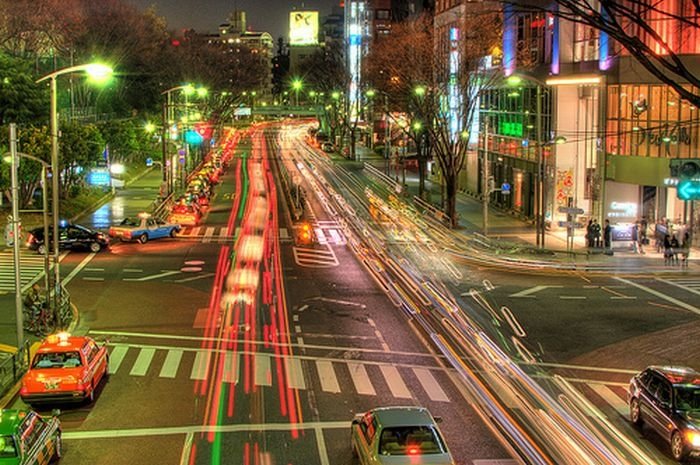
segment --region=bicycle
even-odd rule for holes
[[[25,330],[26,330],[38,336],[42,337],[51,333],[53,329],[53,318],[46,303],[41,301],[38,301],[30,306],[25,305],[23,308],[23,322]]]

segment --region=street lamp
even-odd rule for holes
[[[58,314],[58,305],[60,294],[59,239],[59,181],[60,175],[59,164],[57,95],[57,77],[65,74],[78,73],[86,73],[92,82],[100,83],[104,82],[112,75],[113,71],[112,67],[97,63],[74,66],[57,70],[37,80],[36,83],[40,83],[46,80],[50,80],[50,116],[51,150],[52,193],[53,211],[53,248],[54,270],[54,284],[55,288],[54,299],[54,311]],[[49,242],[45,236],[45,243]]]
[[[295,101],[295,106],[299,106],[299,93],[303,86],[303,81],[302,83],[301,79],[295,78],[292,82],[292,88],[295,92],[295,97],[296,103]]]

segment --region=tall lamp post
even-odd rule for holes
[[[295,94],[295,106],[299,107],[299,93],[301,90],[303,86],[303,82],[299,79],[297,78],[292,81],[292,89],[294,90]]]
[[[93,63],[64,68],[53,72],[37,80],[36,84],[50,79],[50,121],[51,143],[51,166],[53,217],[53,236],[52,234],[54,269],[54,312],[58,313],[58,304],[61,291],[60,284],[59,249],[59,181],[60,177],[59,162],[57,94],[57,76],[74,73],[84,73],[95,82],[103,82],[111,76],[113,72],[112,68],[103,64]],[[44,237],[45,244],[48,238]]]

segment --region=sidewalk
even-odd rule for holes
[[[633,251],[629,242],[613,243],[613,256],[606,255],[599,249],[588,250],[585,238],[585,229],[575,230],[572,251],[567,250],[567,231],[563,228],[545,232],[545,252],[539,255],[543,258],[552,259],[569,263],[578,262],[589,264],[606,264],[613,267],[624,267],[637,266],[641,269],[650,268],[683,271],[687,270],[700,271],[700,251],[696,248],[691,249],[688,268],[664,264],[663,250],[658,253],[653,243],[644,247],[645,254],[638,254]],[[514,215],[489,207],[488,216],[488,238],[490,242],[503,246],[504,250],[512,246],[520,245],[536,251],[536,232],[533,224]],[[457,193],[457,208],[459,223],[458,230],[468,234],[483,234],[483,204],[480,199],[476,199],[462,192]],[[357,145],[357,158],[360,163],[368,163],[384,173],[387,165],[385,159],[365,147]],[[426,197],[430,203],[439,207],[441,196],[441,185],[425,180]],[[406,169],[406,186],[411,198],[418,195],[418,172]],[[392,172],[390,177],[397,178],[396,172]],[[398,183],[402,181],[402,175],[398,174]]]

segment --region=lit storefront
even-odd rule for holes
[[[637,218],[624,218],[629,221],[644,217],[651,222],[664,217],[674,222],[688,222],[690,213],[688,206],[676,196],[675,188],[665,186],[664,179],[669,177],[669,158],[700,158],[700,111],[689,103],[681,100],[673,90],[666,86],[658,84],[618,84],[608,86],[606,151],[608,160],[606,190],[606,217],[612,220],[620,213],[612,205],[635,204],[637,209],[626,208],[627,212],[635,212]]]

